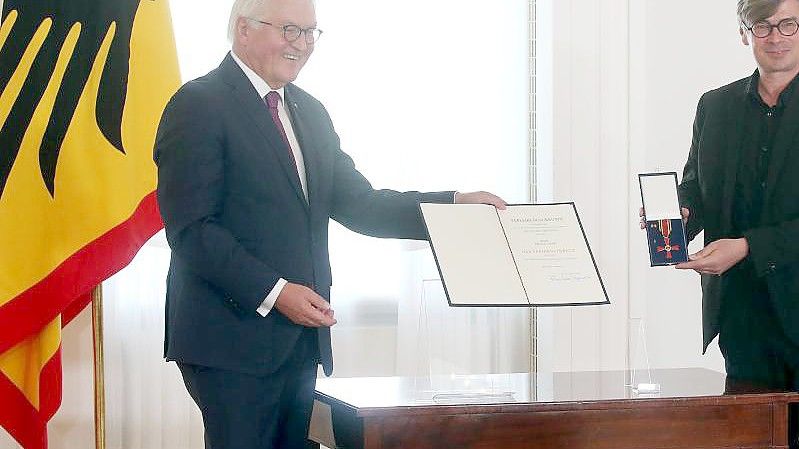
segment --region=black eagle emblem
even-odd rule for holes
[[[119,151],[124,153],[121,136],[121,126],[127,88],[131,37],[135,15],[141,0],[5,0],[2,13],[4,25],[12,11],[16,11],[17,16],[6,42],[0,47],[0,93],[5,90],[32,38],[43,22],[48,18],[52,20],[52,25],[5,123],[0,123],[0,194],[1,198],[25,134],[35,110],[46,88],[68,34],[76,22],[81,24],[80,34],[57,92],[54,106],[39,149],[39,159],[42,179],[51,196],[55,196],[55,175],[60,149],[100,47],[112,23],[116,23],[116,30],[101,77],[96,105],[96,118],[98,127],[107,140]]]

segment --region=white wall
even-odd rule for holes
[[[645,171],[681,171],[688,152],[696,103],[702,92],[750,74],[754,67],[751,57],[738,38],[734,1],[717,0],[664,2],[652,0],[561,0],[552,2],[553,29],[549,35],[553,64],[552,145],[554,180],[551,190],[552,200],[576,200],[611,298],[611,306],[551,311],[542,314],[539,340],[542,351],[539,366],[556,370],[591,369],[619,369],[628,366],[627,335],[632,319],[644,319],[648,352],[653,367],[702,366],[723,371],[723,361],[714,342],[705,357],[701,356],[701,298],[698,275],[665,268],[649,269],[645,239],[636,222],[640,202],[636,174]],[[633,346],[637,345],[638,333],[633,331]],[[637,365],[639,357],[634,354],[632,363]]]

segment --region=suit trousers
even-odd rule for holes
[[[307,449],[306,445],[319,359],[316,329],[306,328],[302,333],[289,359],[274,373],[261,376],[202,366],[178,363],[187,389],[202,413],[205,432],[205,449]]]
[[[773,391],[799,391],[799,347],[787,336],[779,319],[765,282],[754,275],[751,269],[745,265],[736,267],[730,270],[726,288],[728,294],[723,298],[720,320],[719,346],[724,357],[727,375],[726,392],[731,394]]]

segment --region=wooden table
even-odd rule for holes
[[[787,448],[789,439],[789,404],[799,402],[799,394],[781,392],[724,396],[725,375],[705,369],[672,369],[652,371],[653,382],[661,384],[660,394],[639,395],[626,385],[629,381],[627,372],[590,372],[517,374],[450,377],[436,380],[398,377],[372,378],[334,378],[318,380],[316,398],[321,410],[332,416],[336,447],[350,449],[484,449],[495,448],[510,449],[567,448],[572,449]],[[434,392],[445,393],[434,397]]]

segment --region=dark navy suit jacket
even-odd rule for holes
[[[379,237],[426,239],[426,234],[418,209],[419,202],[453,202],[453,192],[421,193],[373,189],[342,150],[328,114],[320,102],[293,84],[285,86],[285,103],[304,156],[307,176],[308,201],[304,196],[292,161],[263,101],[230,54],[215,71],[184,85],[167,104],[156,137],[155,158],[158,168],[158,199],[172,253],[167,283],[165,355],[168,360],[261,375],[276,371],[286,359],[303,329],[274,309],[264,318],[255,311],[280,278],[309,286],[329,301],[331,274],[328,252],[328,225],[331,218],[358,232]],[[332,369],[329,328],[319,329],[320,356],[327,375]]]

